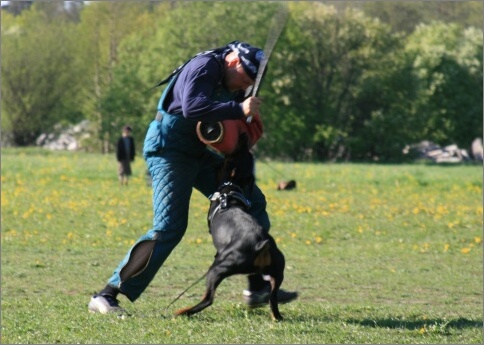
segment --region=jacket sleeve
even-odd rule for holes
[[[122,159],[122,149],[123,151],[122,143],[122,139],[118,139],[116,147],[116,157],[117,161],[121,161]]]
[[[131,148],[130,147],[131,151],[130,149],[131,155],[130,160],[133,161],[134,161],[135,157],[135,147],[134,140],[131,136],[130,140],[130,144]]]

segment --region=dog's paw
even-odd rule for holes
[[[284,320],[283,316],[280,313],[276,315],[275,314],[271,314],[273,322],[274,321],[279,322]]]

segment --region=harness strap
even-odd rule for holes
[[[219,201],[219,203],[212,212],[208,215],[207,219],[210,233],[210,226],[211,222],[214,217],[220,210],[224,210],[228,209],[229,205],[229,200],[234,199],[240,202],[244,207],[246,211],[251,207],[251,203],[242,193],[234,191],[230,191],[229,193],[224,193],[216,192],[210,197],[210,201]]]
[[[175,69],[171,74],[151,88],[152,89],[153,89],[169,82],[172,77],[176,75],[191,61],[195,58],[202,55],[206,55],[213,54],[215,55],[222,54],[227,50],[232,49],[228,47],[230,46],[225,46],[217,48],[214,49],[201,52],[195,55],[191,58]]]

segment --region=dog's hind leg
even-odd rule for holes
[[[274,245],[273,245],[271,249],[271,256],[272,260],[271,265],[269,271],[270,275],[270,279],[271,291],[269,302],[272,316],[273,319],[279,321],[283,320],[283,318],[279,311],[277,294],[280,287],[283,281],[284,277],[285,260],[284,256],[280,250]]]
[[[200,303],[192,307],[183,308],[175,312],[175,315],[185,315],[189,316],[193,314],[197,313],[210,306],[213,302],[215,294],[216,289],[223,279],[230,275],[228,267],[220,266],[221,262],[215,261],[212,265],[207,274],[206,283],[206,291]]]
[[[279,310],[278,306],[277,293],[282,282],[278,280],[271,276],[270,279],[271,288],[271,292],[269,301],[270,305],[272,319],[278,321],[284,320]]]

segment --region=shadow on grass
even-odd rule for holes
[[[418,330],[424,327],[429,328],[429,327],[452,328],[458,329],[471,328],[483,328],[483,321],[476,321],[463,318],[459,318],[454,320],[437,319],[415,320],[382,319],[373,320],[369,319],[357,320],[359,319],[350,319],[346,320],[347,323],[359,325],[367,327],[380,328],[403,329]]]
[[[471,328],[482,329],[484,325],[482,320],[474,320],[465,318],[449,319],[443,319],[439,318],[431,319],[402,320],[397,318],[368,319],[370,318],[361,319],[357,318],[343,318],[327,316],[320,316],[316,317],[308,315],[292,315],[284,320],[292,323],[317,322],[325,322],[329,323],[340,322],[365,327],[395,329],[420,330],[423,328],[444,331],[451,329],[467,329]]]

